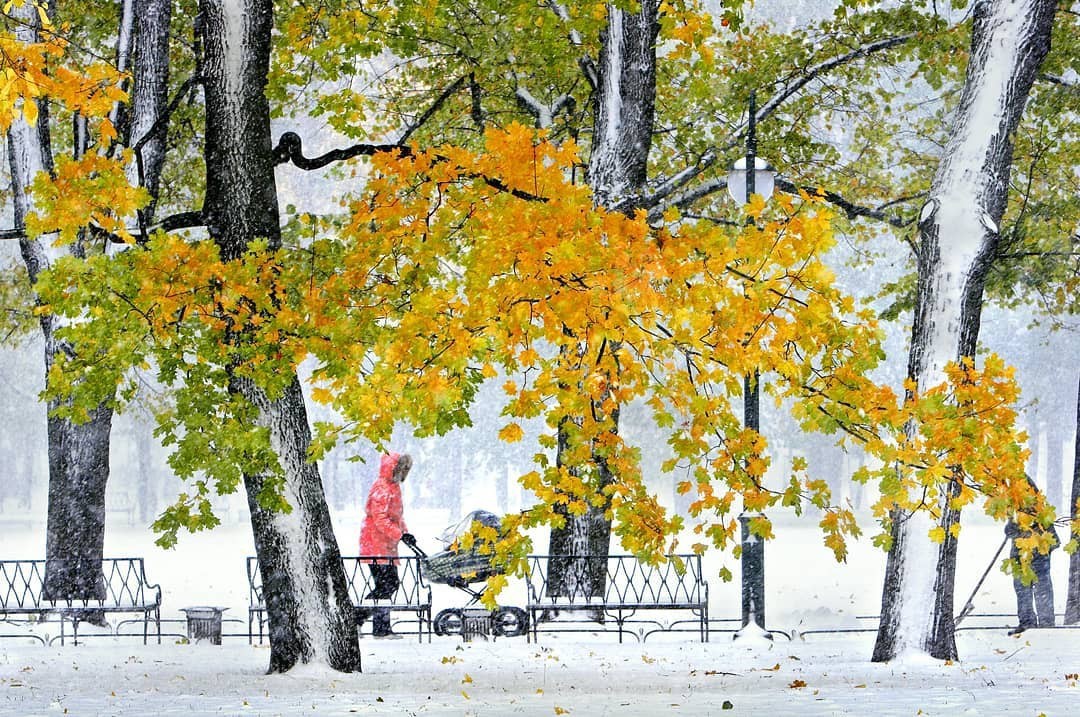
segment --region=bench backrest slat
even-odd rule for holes
[[[46,575],[50,568],[65,572],[71,569],[70,561],[60,560],[0,560],[0,612],[7,610],[53,609],[63,607],[104,608],[140,607],[157,605],[159,601],[159,593],[151,591],[145,576],[143,558],[103,558],[91,594],[75,597],[45,597]]]
[[[388,605],[426,607],[430,606],[430,590],[421,573],[419,557],[413,556],[342,556],[342,560],[351,601],[358,606],[384,606]],[[398,588],[389,598],[377,599],[369,597],[374,588],[374,580],[368,566],[373,560],[384,564],[396,559],[399,582]],[[247,572],[249,583],[249,601],[252,608],[265,609],[262,580],[257,557],[247,557]]]
[[[649,565],[630,555],[600,556],[558,556],[532,555],[528,557],[530,601],[550,601],[553,605],[559,602],[636,605],[701,605],[707,598],[702,578],[700,555],[687,554],[672,556],[667,560],[656,565]],[[555,586],[549,578],[552,562],[564,569],[570,577],[563,586]],[[602,569],[604,573],[604,595],[593,595],[590,577]]]

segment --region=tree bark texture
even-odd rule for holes
[[[229,387],[257,408],[259,425],[267,429],[284,475],[284,494],[293,510],[288,514],[269,511],[257,501],[267,476],[245,474],[245,484],[267,608],[271,649],[269,672],[284,672],[299,663],[321,662],[343,672],[359,671],[361,664],[354,613],[318,470],[306,457],[311,437],[301,386],[295,376],[281,397],[271,398],[251,380],[234,376]],[[204,37],[204,84],[206,100],[206,197],[204,207],[210,232],[227,261],[240,257],[253,239],[266,238],[273,247],[280,243],[279,216],[271,146],[269,107],[265,96],[273,19],[273,0],[202,0],[200,7]],[[243,341],[243,327],[237,327],[233,340]]]
[[[128,145],[136,149],[136,158],[129,172],[129,180],[146,188],[152,197],[151,203],[140,211],[141,222],[146,225],[151,223],[159,190],[160,177],[166,153],[167,122],[164,118],[168,99],[169,59],[168,48],[170,36],[171,0],[133,0],[135,12],[134,49],[131,122]]]
[[[53,599],[95,598],[103,595],[100,574],[104,543],[105,511],[104,507],[105,489],[109,474],[109,440],[112,410],[104,405],[92,411],[89,422],[80,424],[50,415],[60,404],[52,399],[47,406],[50,413],[47,425],[49,475],[45,588],[46,596]],[[34,210],[28,187],[39,172],[53,172],[48,107],[41,101],[36,126],[27,125],[20,112],[7,133],[15,228],[24,230],[27,215]],[[55,235],[46,235],[36,240],[20,239],[20,249],[32,283],[61,256],[79,247],[54,247]],[[43,314],[40,321],[45,347],[44,354],[47,383],[50,368],[58,356],[71,350],[70,345],[57,339],[56,332],[62,325],[57,317]],[[20,41],[30,43],[38,41],[40,22],[35,6],[27,3],[10,11],[16,22],[12,30]]]
[[[1069,570],[1067,599],[1065,616],[1064,620],[1065,624],[1075,624],[1080,621],[1080,549],[1069,556]],[[1080,516],[1078,505],[1080,501],[1080,385],[1078,385],[1077,394],[1077,404],[1074,459],[1069,515],[1074,524]],[[1075,530],[1071,530],[1071,540],[1080,541],[1080,534]]]
[[[997,248],[999,223],[1004,212],[1012,153],[1011,141],[1039,66],[1049,49],[1050,32],[1055,6],[1053,0],[985,0],[975,3],[971,53],[964,84],[950,136],[919,222],[918,286],[908,372],[918,387],[928,388],[944,381],[947,362],[974,356],[979,329],[984,280]],[[960,486],[954,482],[925,498],[936,507],[948,539],[938,546],[927,535],[936,523],[927,511],[893,514],[892,547],[887,562],[879,630],[872,660],[889,661],[907,652],[923,652],[939,659],[956,659],[953,608],[956,544],[949,530],[961,517],[948,503]],[[918,427],[909,425],[909,437]]]
[[[603,32],[597,90],[595,98],[593,139],[587,175],[596,205],[632,213],[645,186],[655,111],[656,77],[656,40],[659,29],[657,0],[643,0],[634,13],[608,5],[608,28]],[[598,506],[590,505],[585,515],[577,516],[564,512],[564,526],[550,530],[549,554],[578,556],[575,561],[555,561],[549,567],[549,591],[561,595],[578,594],[602,595],[605,587],[607,557],[610,551],[611,521],[605,514],[607,503]],[[596,473],[593,489],[598,492],[613,481],[605,456],[594,452],[592,458]],[[557,464],[563,467],[567,438],[565,420],[559,427]],[[610,415],[617,433],[619,415]],[[601,412],[600,401],[594,401],[594,411]]]

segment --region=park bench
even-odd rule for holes
[[[356,609],[386,608],[392,612],[403,612],[416,614],[416,634],[421,642],[425,631],[431,641],[431,588],[422,578],[419,558],[415,556],[397,557],[398,565],[399,586],[392,596],[386,599],[374,599],[367,596],[374,588],[374,581],[368,568],[368,562],[374,559],[384,563],[395,558],[391,556],[342,556],[351,601]],[[253,643],[256,635],[262,644],[267,620],[262,581],[257,558],[247,557],[247,570],[249,589],[248,629],[249,641]]]
[[[78,644],[79,623],[104,614],[131,613],[140,617],[120,623],[142,621],[144,645],[148,638],[150,621],[154,623],[159,645],[161,640],[161,588],[147,582],[142,558],[106,558],[101,561],[101,568],[93,598],[51,598],[45,597],[44,581],[48,560],[0,560],[0,619],[11,622],[18,620],[48,621],[59,616],[61,645],[65,643],[67,622],[71,622],[74,644]],[[120,634],[118,624],[116,634]]]
[[[666,561],[657,565],[649,565],[630,555],[596,556],[591,557],[534,555],[528,556],[527,589],[527,604],[532,632],[531,641],[537,641],[539,631],[584,631],[572,623],[544,619],[555,613],[577,613],[588,612],[614,620],[621,643],[625,631],[644,641],[649,635],[659,632],[697,632],[702,643],[708,641],[708,586],[702,577],[701,556],[689,555],[668,556]],[[548,581],[552,562],[565,562],[572,574],[585,575],[588,567],[601,568],[596,564],[602,561],[605,574],[603,595],[592,595],[586,580],[581,580],[575,585],[558,589]],[[690,612],[691,617],[662,622],[656,612],[651,619],[637,619],[640,611]],[[627,629],[628,623],[642,625],[638,633]],[[596,631],[595,625],[586,629]]]

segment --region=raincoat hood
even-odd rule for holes
[[[400,453],[388,453],[381,456],[379,475],[379,480],[392,480],[394,471],[400,459]]]

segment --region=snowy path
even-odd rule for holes
[[[331,715],[557,715],[705,715],[737,714],[860,715],[1058,715],[1075,714],[1080,693],[1075,672],[1080,672],[1080,631],[1076,630],[1035,631],[1017,639],[996,631],[964,632],[960,638],[964,662],[948,665],[929,662],[886,665],[868,663],[873,634],[809,636],[805,641],[739,644],[722,637],[709,644],[677,642],[618,645],[610,634],[593,640],[583,636],[544,636],[539,646],[515,639],[465,644],[453,638],[438,638],[432,643],[362,641],[365,673],[346,676],[310,666],[285,676],[265,676],[267,650],[229,639],[224,646],[170,644],[143,646],[140,641],[105,638],[77,647],[45,647],[0,640],[0,714],[5,715]]]

